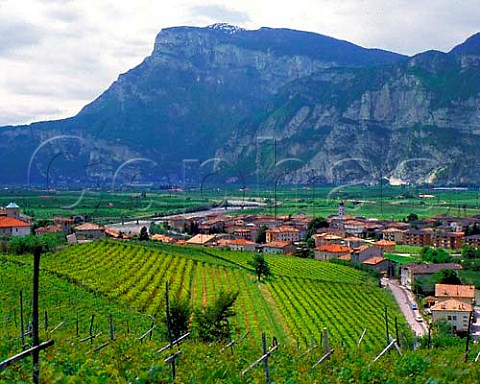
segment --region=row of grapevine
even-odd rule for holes
[[[397,317],[402,333],[406,328],[406,323],[396,307],[381,290],[372,286],[365,286],[361,290],[359,286],[343,283],[321,282],[311,279],[306,279],[283,277],[279,277],[270,283],[269,287],[289,326],[297,342],[302,343],[308,343],[311,337],[321,338],[323,328],[327,327],[335,340],[350,346],[354,346],[365,327],[367,331],[364,344],[370,349],[379,347],[385,343],[384,305],[388,306],[390,314],[389,320],[390,330],[394,332],[394,317]]]
[[[175,256],[173,252],[167,253],[143,246],[120,244],[106,241],[74,246],[55,254],[47,254],[42,257],[42,268],[55,273],[110,298],[118,301],[137,311],[144,312],[159,318],[163,317],[165,302],[165,283],[169,281],[171,296],[188,298],[194,307],[204,306],[212,303],[221,290],[239,291],[239,296],[235,305],[236,316],[234,326],[240,333],[249,330],[258,336],[262,331],[273,332],[283,340],[287,337],[285,331],[278,326],[279,322],[266,303],[253,274],[246,273],[233,263],[223,263],[217,264],[202,262],[186,257],[188,251],[181,256]],[[28,257],[21,257],[15,259],[27,261]],[[212,257],[209,261],[216,260]]]

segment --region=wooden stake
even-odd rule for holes
[[[270,382],[270,378],[268,364],[268,358],[271,354],[273,352],[279,347],[278,343],[273,345],[269,350],[267,350],[266,339],[265,333],[262,333],[262,343],[263,355],[250,365],[249,367],[242,371],[242,375],[245,375],[248,371],[256,366],[262,362],[264,362],[265,370],[266,383],[269,384]]]
[[[366,328],[365,328],[360,337],[357,343],[357,347],[360,346],[361,342],[362,342],[367,330]]]
[[[319,360],[311,367],[311,371],[312,370],[317,366],[322,363],[326,360],[330,358],[330,356],[334,351],[334,349],[331,349]]]
[[[396,339],[393,339],[380,353],[373,361],[374,362],[375,362],[394,346],[396,343]]]
[[[39,315],[38,311],[39,289],[39,271],[41,250],[42,250],[41,246],[37,246],[34,251],[33,284],[33,295],[32,299],[33,311],[32,338],[33,336],[33,347],[38,347],[39,343]],[[39,384],[39,376],[40,372],[39,367],[39,350],[34,348],[33,353],[33,380],[34,384]]]
[[[180,344],[180,343],[190,336],[190,332],[189,332],[185,334],[178,339],[173,341],[156,352],[158,353],[162,353],[176,345]]]
[[[42,343],[37,346],[28,349],[0,363],[0,371],[17,362],[24,359],[25,358],[32,354],[36,351],[38,352],[51,346],[54,345],[54,340],[49,340],[47,341]]]
[[[152,321],[152,325],[151,328],[142,335],[139,339],[140,342],[143,342],[143,339],[150,334],[151,334],[156,327],[156,326]]]
[[[23,293],[21,289],[20,294],[20,318],[21,330],[21,334],[22,350],[25,350],[25,334],[24,323],[23,304]]]
[[[95,315],[93,314],[91,318],[91,321],[89,331],[91,344],[93,344],[94,333],[93,332],[94,319]]]
[[[48,332],[48,326],[49,328],[48,319],[48,314],[47,310],[45,310],[44,315],[44,319],[45,319],[44,323],[45,327],[45,332]]]
[[[324,349],[324,353],[326,354],[330,351],[329,338],[328,334],[328,330],[325,326],[325,328],[323,328],[323,336],[324,344],[323,342]]]
[[[388,320],[388,312],[387,307],[388,306],[384,305],[384,315],[385,323],[386,339],[386,343],[388,346],[389,342],[389,337]]]
[[[175,353],[168,357],[164,360],[166,364],[170,364],[172,369],[172,382],[176,381],[175,380],[176,374],[175,362],[177,358],[182,354],[181,350],[179,350]]]
[[[115,340],[114,327],[113,322],[113,318],[111,312],[109,315],[109,320],[110,336],[110,340]]]

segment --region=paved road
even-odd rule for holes
[[[426,334],[427,330],[424,322],[418,322],[415,318],[420,314],[418,310],[412,310],[411,305],[415,302],[413,294],[408,290],[399,284],[398,280],[392,279],[386,279],[382,279],[382,284],[388,287],[392,292],[399,306],[412,330],[416,333],[417,336],[422,336]]]
[[[243,206],[234,205],[234,203],[241,203],[241,201],[235,200],[228,200],[229,205],[227,208],[221,207],[212,208],[207,210],[190,212],[187,213],[170,215],[152,218],[145,220],[135,220],[122,223],[110,224],[104,226],[108,229],[111,229],[128,234],[138,235],[142,227],[144,226],[148,229],[151,223],[154,222],[157,224],[164,220],[178,216],[182,216],[186,218],[197,217],[203,217],[213,213],[226,213],[243,209]],[[245,202],[244,204],[246,208],[255,207],[261,207],[267,204],[256,202]]]

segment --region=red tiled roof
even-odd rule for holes
[[[30,227],[30,224],[27,223],[18,219],[9,217],[1,217],[0,220],[0,228],[22,227]]]
[[[457,285],[439,284],[435,284],[435,296],[438,297],[464,298],[469,298],[473,299],[475,296],[475,285]]]
[[[267,230],[266,232],[274,233],[287,232],[299,232],[299,230],[293,227],[287,226],[283,226],[279,227]]]
[[[391,247],[396,245],[396,243],[392,241],[382,240],[376,241],[378,242],[373,243],[373,245],[383,247]]]
[[[432,312],[437,311],[452,311],[467,312],[471,312],[472,310],[472,305],[454,299],[450,299],[442,302],[440,302],[430,308]]]
[[[176,239],[162,234],[155,234],[150,237],[152,240],[156,240],[165,243],[175,243],[176,241]]]
[[[315,248],[314,250],[322,252],[337,253],[351,253],[352,249],[348,247],[339,245],[337,244],[328,244]]]
[[[231,240],[226,244],[235,245],[256,245],[256,243],[251,241],[249,241],[245,239],[233,239],[235,240]]]
[[[75,230],[85,231],[94,230],[104,230],[104,227],[101,225],[96,224],[92,223],[85,223],[76,227]]]
[[[59,226],[55,225],[47,225],[49,226],[39,227],[35,230],[36,235],[37,234],[52,233],[60,232],[62,230]]]
[[[376,256],[377,257],[372,257],[364,261],[363,260],[363,264],[370,265],[376,265],[384,261],[385,259],[384,257]]]
[[[389,228],[385,229],[381,232],[386,233],[403,233],[406,231],[398,228],[392,227]]]
[[[361,252],[366,250],[371,247],[368,246],[366,245],[362,245],[356,248],[354,248],[354,251],[357,252]]]
[[[289,245],[293,244],[292,243],[288,241],[273,241],[275,242],[270,242],[263,245],[262,246],[262,247],[267,248],[278,248],[282,249]]]

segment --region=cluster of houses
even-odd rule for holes
[[[480,246],[480,235],[465,236],[465,231],[469,228],[480,227],[480,217],[458,218],[442,216],[409,222],[402,222],[356,217],[345,214],[343,203],[340,203],[337,215],[330,216],[327,220],[328,226],[318,229],[312,237],[315,241],[314,255],[317,260],[337,259],[366,264],[384,273],[392,267],[391,262],[384,257],[385,253],[393,252],[397,244],[439,247],[449,249],[460,249],[464,244]],[[204,217],[196,217],[195,214],[174,216],[164,220],[164,225],[173,231],[183,233],[195,229],[195,235],[189,240],[180,240],[164,235],[156,235],[151,238],[163,242],[223,248],[240,251],[254,251],[272,254],[291,254],[298,248],[298,242],[306,237],[308,225],[313,218],[305,215],[283,216],[259,215],[230,215],[216,212]],[[255,242],[262,227],[267,227],[265,243]]]

